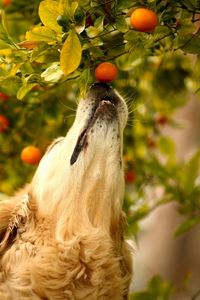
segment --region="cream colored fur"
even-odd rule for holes
[[[124,100],[115,92],[118,102],[116,106],[117,113],[116,117],[109,119],[106,113],[98,118],[88,133],[87,147],[81,151],[76,163],[70,165],[70,158],[78,138],[88,119],[94,106],[94,96],[80,102],[74,124],[65,137],[60,138],[51,145],[42,159],[31,183],[13,198],[0,202],[0,299],[5,300],[54,300],[58,299],[91,300],[117,300],[128,299],[128,292],[132,271],[131,250],[128,244],[123,240],[123,225],[125,219],[122,210],[124,187],[122,156],[123,132],[127,119],[127,110]]]

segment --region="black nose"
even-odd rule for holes
[[[97,82],[93,84],[92,84],[90,88],[91,89],[103,89],[108,91],[113,89],[112,88],[109,84],[102,82]]]
[[[108,100],[114,104],[115,104],[118,102],[118,98],[114,90],[111,85],[108,84],[103,82],[96,82],[90,87],[88,95],[90,99],[94,99],[95,101]]]

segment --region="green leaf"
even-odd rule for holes
[[[160,276],[156,275],[157,276],[154,276],[148,284],[147,291],[138,292],[132,295],[130,299],[131,300],[169,300],[172,292],[172,287],[171,283],[168,282],[163,280]]]
[[[200,54],[200,37],[197,36],[193,34],[189,34],[185,35],[179,35],[177,40],[177,44],[178,48],[182,49],[185,52],[195,54]]]
[[[14,43],[12,39],[9,35],[5,24],[5,14],[3,10],[0,10],[0,40],[1,40],[6,43],[9,44],[14,45]]]
[[[170,28],[169,28],[166,26],[157,26],[154,31],[154,33],[152,37],[154,42],[160,41],[166,37],[172,35]]]
[[[43,26],[37,26],[33,28],[32,31],[28,31],[26,34],[26,39],[29,40],[33,41],[42,42],[42,41],[48,43],[55,42],[56,40],[56,36],[54,32],[54,31],[47,27]]]
[[[159,140],[159,148],[162,154],[170,156],[173,156],[175,152],[175,146],[172,140],[169,138],[165,136],[161,136]]]
[[[185,189],[189,194],[193,190],[195,186],[196,178],[198,177],[200,164],[200,151],[196,152],[193,157],[189,160],[184,169],[184,173],[183,184]]]
[[[42,79],[43,77],[45,81],[55,82],[59,81],[59,79],[63,76],[63,72],[60,67],[60,63],[59,62],[55,62],[51,64],[51,66],[46,69],[41,75]]]
[[[165,165],[162,164],[156,157],[152,157],[150,161],[148,162],[147,167],[148,170],[150,174],[154,174],[154,176],[157,176],[160,180],[161,181],[165,181],[169,176],[168,172],[165,166]]]
[[[71,17],[74,18],[75,13],[78,7],[78,2],[72,2],[70,12]]]
[[[100,32],[103,31],[104,20],[105,16],[104,15],[99,17],[95,20],[94,27],[96,27]]]
[[[88,26],[90,27],[86,28],[86,32],[89,38],[93,38],[97,36],[100,32],[97,28],[93,26]]]
[[[20,100],[22,100],[25,96],[34,86],[38,85],[38,81],[42,79],[41,78],[40,75],[32,73],[32,74],[23,79],[23,84],[19,90],[18,90],[17,94],[17,98]]]
[[[150,208],[145,204],[144,205],[140,207],[137,211],[134,212],[133,216],[132,216],[128,219],[129,223],[132,223],[137,222],[146,217],[150,212]]]
[[[128,24],[127,26],[126,20],[124,16],[119,16],[116,20],[116,27],[119,31],[124,33],[127,32],[128,28]]]
[[[98,17],[95,21],[94,26],[90,26],[87,28],[86,29],[86,30],[88,37],[93,38],[97,36],[103,31],[104,17],[105,16],[102,16]]]
[[[149,290],[151,291],[152,295],[154,295],[154,299],[157,299],[168,300],[171,294],[172,290],[172,285],[168,282],[162,279],[159,275],[155,275],[151,280],[148,285]]]
[[[127,31],[129,32],[125,33],[124,37],[126,41],[127,40],[129,42],[134,45],[135,43],[139,43],[138,42],[143,35],[143,33],[141,33],[141,35],[136,31]]]
[[[0,28],[1,26],[1,32],[2,30],[5,31],[7,33],[8,32],[7,29],[5,19],[5,13],[2,9],[0,12],[1,24]]]
[[[79,80],[80,84],[80,93],[83,98],[85,97],[87,91],[88,85],[90,78],[90,68],[88,68],[84,70],[81,75]]]
[[[154,296],[147,292],[138,292],[131,296],[130,300],[156,300],[154,297]]]
[[[104,57],[105,55],[103,51],[104,50],[102,50],[98,47],[94,47],[90,45],[90,49],[91,53],[92,54],[94,58]]]
[[[175,233],[175,236],[178,236],[184,233],[195,226],[196,225],[200,223],[200,218],[192,218],[194,219],[190,219],[183,222],[178,228]]]
[[[59,26],[57,22],[57,18],[62,12],[60,8],[59,4],[57,1],[49,0],[44,0],[46,1],[42,1],[39,6],[39,15],[42,22],[45,26],[59,33],[63,32],[62,31],[61,27]]]
[[[61,68],[63,72],[66,76],[75,71],[78,67],[81,61],[82,51],[81,45],[78,37],[75,31],[73,30],[71,30],[61,50],[60,58],[60,62]]]
[[[11,49],[12,48],[11,45],[2,40],[0,40],[0,47],[1,51],[3,49]]]
[[[18,90],[17,95],[17,99],[22,100],[29,91],[32,90],[33,87],[37,85],[37,83],[27,83],[25,84]]]

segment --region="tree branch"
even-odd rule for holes
[[[198,298],[199,295],[200,297],[200,288],[191,298],[191,300],[197,300]]]

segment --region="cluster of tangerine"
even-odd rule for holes
[[[156,13],[151,10],[144,8],[136,8],[131,15],[130,20],[131,26],[135,29],[142,32],[151,32],[154,30],[158,23],[158,19]],[[95,72],[95,77],[98,81],[103,82],[111,82],[117,78],[118,71],[116,66],[113,63],[109,62],[103,62],[96,67]]]
[[[137,8],[132,12],[130,19],[131,26],[135,29],[142,32],[152,32],[156,27],[158,22],[157,15],[152,11],[148,9],[144,8]],[[118,72],[117,67],[113,63],[109,62],[103,62],[98,65],[95,70],[95,79],[101,82],[106,82],[110,83],[117,78]],[[41,153],[40,149],[36,147],[31,145],[24,148],[21,153],[21,160],[26,163],[33,165],[38,164],[41,158]],[[7,131],[10,125],[9,119],[5,115],[0,115],[0,132]],[[3,93],[0,93],[0,99],[3,101],[8,100],[10,97]],[[125,177],[127,182],[133,181],[132,173]],[[3,0],[4,7],[11,5],[11,0]],[[29,43],[26,48],[30,48]]]

